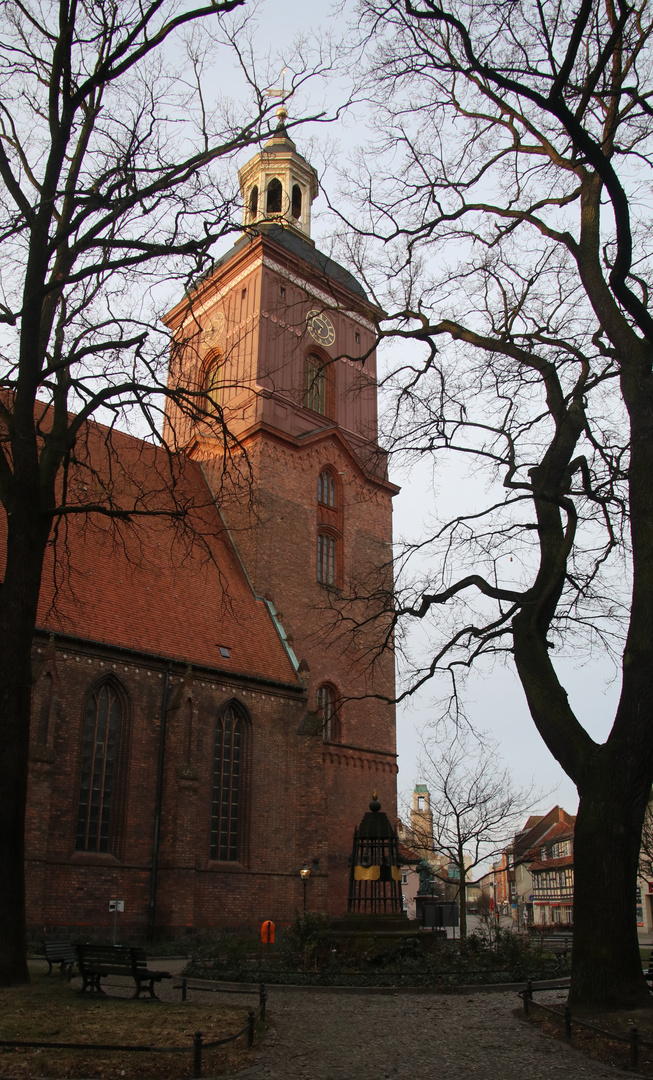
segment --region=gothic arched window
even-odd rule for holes
[[[110,679],[98,684],[88,699],[85,712],[75,850],[116,854],[118,817],[117,794],[120,745],[125,721],[125,707],[117,688]]]
[[[46,672],[35,688],[40,691],[40,708],[37,712],[34,702],[32,706],[32,724],[37,717],[36,729],[34,733],[34,741],[42,745],[46,745],[48,740],[48,733],[50,717],[52,707],[53,691],[53,680],[50,672]]]
[[[335,482],[333,474],[329,469],[325,469],[320,474],[318,480],[318,502],[332,508],[336,506],[335,499]]]
[[[280,179],[272,178],[267,187],[267,205],[266,212],[270,214],[282,213],[282,185]]]
[[[220,355],[213,355],[205,365],[204,382],[204,407],[207,413],[213,413],[220,405],[220,373],[222,359]]]
[[[249,209],[250,217],[252,220],[256,218],[258,211],[258,186],[254,185],[250,192]]]
[[[230,705],[217,720],[215,732],[214,752],[213,788],[210,841],[210,859],[222,861],[238,861],[241,856],[243,827],[244,799],[244,779],[245,721],[236,706]]]
[[[326,414],[326,381],[324,365],[318,356],[311,354],[306,358],[305,371],[305,406],[322,415]]]
[[[337,541],[330,533],[319,532],[317,539],[317,578],[318,582],[324,585],[335,585],[337,580]]]
[[[343,528],[343,501],[340,481],[331,467],[322,468],[318,476],[317,489],[317,580],[320,584],[328,586],[341,586],[343,577],[342,556]]]
[[[339,741],[340,733],[336,691],[332,685],[324,684],[317,689],[317,710],[322,722],[323,741],[333,742]]]
[[[301,219],[302,207],[302,195],[300,186],[296,184],[292,188],[292,194],[291,213],[293,218],[297,220]]]

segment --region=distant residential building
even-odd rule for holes
[[[530,870],[533,881],[533,897],[534,921],[537,926],[549,923],[573,926],[573,901],[574,879],[573,854],[574,826],[560,820],[551,830],[539,845],[539,856],[531,862]]]
[[[650,798],[643,830],[637,883],[636,906],[636,918],[638,929],[648,934],[653,931],[653,791]]]
[[[509,856],[511,864],[510,901],[513,916],[519,929],[527,929],[529,925],[541,925],[553,923],[573,925],[573,840],[575,817],[556,805],[546,815],[531,815],[520,832],[515,835]]]

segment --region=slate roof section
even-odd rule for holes
[[[275,223],[269,224],[263,223],[249,234],[243,236],[223,255],[216,260],[207,271],[195,282],[196,286],[200,284],[214,273],[219,268],[226,265],[235,255],[243,250],[257,235],[258,231],[310,265],[323,278],[332,280],[343,286],[356,295],[367,301],[367,295],[363,287],[349,271],[320,251],[310,242],[295,232]]]
[[[132,523],[96,514],[73,514],[63,517],[47,550],[38,615],[38,630],[79,638],[215,670],[302,688],[264,600],[255,597],[216,507],[199,464],[115,430],[91,423],[74,450],[79,461],[70,469],[68,503],[109,502],[117,509],[137,511]]]

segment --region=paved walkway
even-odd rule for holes
[[[269,1028],[254,1065],[237,1074],[237,1080],[419,1080],[440,1076],[447,1080],[590,1080],[620,1076],[619,1071],[584,1058],[578,1052],[543,1035],[513,1014],[520,1002],[514,991],[463,995],[401,994],[391,996],[320,992],[282,992],[270,986],[268,1000]],[[538,993],[539,1001],[565,1000],[566,992]]]
[[[463,994],[403,993],[389,994],[286,988],[269,985],[267,1009],[268,1030],[254,1052],[254,1064],[236,1074],[235,1080],[429,1080],[435,1076],[447,1080],[604,1080],[633,1076],[583,1057],[578,1051],[541,1034],[535,1025],[528,1025],[519,1018],[520,1000],[514,990]],[[167,969],[177,976],[187,961],[181,959],[157,958],[151,966]],[[134,990],[131,980],[106,980],[112,994],[131,996]],[[157,987],[161,999],[179,1001],[179,991],[172,988],[176,978]],[[538,992],[537,999],[544,1003],[565,1001],[566,990]],[[42,971],[43,960],[31,962]]]

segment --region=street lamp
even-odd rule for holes
[[[310,870],[306,862],[300,871],[300,875],[302,879],[303,885],[303,913],[305,917],[306,912],[307,890],[307,882],[310,875]]]

